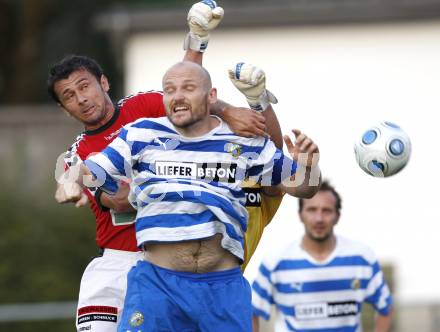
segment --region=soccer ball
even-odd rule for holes
[[[387,177],[397,173],[404,168],[410,158],[411,150],[411,144],[409,136],[398,126],[390,122],[380,122],[382,123],[369,127],[355,144],[354,149],[357,162],[366,173],[376,177]]]

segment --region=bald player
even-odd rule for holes
[[[209,114],[209,106],[217,101],[217,93],[206,70],[194,63],[180,62],[170,68],[163,77],[164,103],[168,117],[155,119],[141,119],[124,127],[118,137],[102,152],[89,158],[85,163],[96,179],[95,184],[111,194],[117,189],[116,182],[123,177],[129,178],[131,189],[130,202],[137,207],[136,232],[138,246],[144,250],[145,257],[129,272],[127,294],[119,331],[148,330],[252,331],[250,286],[242,275],[239,267],[244,261],[244,234],[247,228],[247,216],[241,184],[247,174],[267,185],[280,186],[284,176],[295,182],[295,171],[302,169],[309,173],[318,169],[317,164],[312,164],[312,156],[319,150],[312,140],[295,130],[297,141],[295,145],[286,136],[285,141],[290,154],[294,160],[290,160],[266,138],[245,138],[235,135],[221,119]],[[307,197],[312,196],[318,188],[305,182],[295,187],[281,187],[285,192]],[[289,166],[289,171],[282,170],[286,162]],[[299,155],[311,157],[297,159]]]

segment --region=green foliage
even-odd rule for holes
[[[94,239],[95,231],[94,219],[89,210],[85,208],[77,209],[70,205],[57,205],[53,200],[53,192],[48,193],[47,198],[52,203],[46,204],[37,203],[41,199],[33,199],[33,194],[14,196],[14,191],[8,190],[3,185],[0,197],[0,207],[2,214],[0,221],[0,226],[2,230],[0,238],[0,251],[2,255],[0,262],[0,298],[2,303],[37,302],[50,301],[75,300],[77,297],[81,275],[88,262],[96,252],[96,247]]]
[[[97,31],[93,24],[93,19],[99,14],[115,8],[146,7],[168,7],[179,4],[179,6],[191,4],[193,1],[161,0],[152,1],[138,0],[77,0],[73,1],[61,0],[0,0],[0,35],[2,39],[0,46],[0,103],[6,103],[17,104],[47,102],[49,98],[45,88],[47,73],[50,66],[68,54],[84,54],[95,58],[102,66],[104,70],[111,80],[114,97],[121,97],[122,85],[122,74],[117,67],[114,51],[111,46],[111,37]]]
[[[35,192],[22,193],[6,185],[3,178],[2,192],[0,196],[0,208],[1,212],[0,223],[1,230],[0,237],[0,251],[2,255],[0,262],[0,298],[1,304],[60,301],[77,301],[80,281],[83,271],[90,260],[97,252],[95,241],[95,221],[89,208],[76,209],[71,205],[59,205],[54,202],[53,195],[53,183]],[[72,318],[65,320],[0,323],[0,331],[29,332],[51,331],[66,332],[76,330],[72,311]]]

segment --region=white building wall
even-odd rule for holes
[[[440,183],[437,170],[440,158],[436,150],[439,141],[437,120],[440,107],[440,22],[331,26],[295,28],[256,28],[245,30],[219,30],[214,32],[204,63],[211,74],[220,98],[237,106],[244,106],[245,100],[228,80],[226,70],[236,62],[247,61],[261,66],[267,72],[267,86],[280,99],[276,109],[284,134],[292,128],[300,128],[318,143],[321,151],[321,166],[325,177],[331,180],[343,197],[342,217],[336,231],[340,234],[363,241],[373,248],[381,260],[394,264],[398,302],[440,300],[439,272],[440,232],[440,201],[437,187]],[[409,164],[399,175],[385,179],[372,178],[361,171],[354,160],[353,143],[369,125],[380,120],[387,120],[397,123],[406,130],[412,139],[413,153]],[[161,78],[167,68],[183,57],[182,44],[183,32],[136,35],[128,41],[125,61],[127,93],[161,88]],[[296,215],[296,202],[292,197],[286,197],[272,224],[267,229],[260,246],[246,272],[247,277],[252,281],[261,258],[264,253],[282,246],[302,234],[302,227]]]

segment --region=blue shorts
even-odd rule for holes
[[[200,274],[174,271],[156,266],[146,261],[139,261],[136,266],[132,268],[128,275],[127,291],[122,318],[118,330],[120,332],[148,332],[152,331],[165,332],[193,332],[197,331],[222,332],[252,332],[252,319],[251,290],[249,284],[238,267],[230,270]]]

